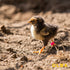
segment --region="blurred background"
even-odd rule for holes
[[[0,0],[0,70],[70,70],[70,0]],[[54,39],[54,43],[55,41],[57,48],[60,50],[56,51],[55,47],[51,48],[50,47],[52,46],[50,45],[51,41],[49,41],[47,46],[45,50],[44,50],[45,52],[40,55],[36,54],[33,53],[33,51],[39,50],[43,45],[42,41],[37,40],[33,39],[31,35],[30,30],[31,25],[28,25],[27,22],[32,16],[40,16],[44,18],[46,23],[53,24],[57,25],[59,28],[58,32]],[[49,47],[50,49],[51,50],[47,53],[47,47]],[[53,65],[52,64],[58,64],[54,66],[56,67],[51,66]],[[61,64],[62,62],[63,66],[61,68]],[[65,63],[68,66],[66,67],[65,68]],[[63,48],[64,46],[65,50]]]
[[[44,17],[48,15],[49,11],[51,13],[65,13],[63,12],[69,13],[70,11],[70,0],[0,0],[0,22],[2,20],[7,21],[7,20],[11,22],[18,21],[22,21],[27,20],[34,15],[43,15]]]

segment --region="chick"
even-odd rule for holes
[[[47,46],[49,40],[53,38],[57,33],[58,27],[56,25],[48,24],[43,24],[45,23],[43,18],[38,16],[34,16],[36,17],[32,17],[29,21],[28,23],[32,24],[31,29],[31,34],[33,38],[38,40],[42,40],[44,45],[40,50],[41,51],[36,51],[40,54],[44,49],[46,45]]]

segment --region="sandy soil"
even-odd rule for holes
[[[52,11],[36,13],[31,12],[33,11],[28,11],[23,13],[18,11],[15,6],[11,5],[4,5],[0,7],[0,70],[70,70],[70,15],[69,10],[68,8],[67,12],[61,13],[52,13]],[[42,41],[39,41],[32,38],[30,33],[30,29],[31,25],[26,22],[33,16],[35,16],[36,15],[40,16],[44,18],[46,23],[53,24],[55,24],[59,26],[59,29],[57,34],[54,39],[54,40],[56,44],[56,47],[60,50],[56,51],[55,47],[51,48],[50,49],[51,45],[50,47],[50,40],[47,46],[46,47],[46,48],[43,53],[39,55],[32,52],[38,50],[43,46],[43,45]],[[46,52],[47,51],[47,47],[49,47],[50,51]],[[53,64],[58,64],[54,67],[53,68]],[[17,11],[19,12],[15,13],[13,12]],[[63,64],[62,68],[61,65],[61,64]],[[67,65],[65,68],[65,64]],[[66,49],[63,49],[64,48]]]

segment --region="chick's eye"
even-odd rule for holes
[[[35,22],[33,19],[31,22]]]

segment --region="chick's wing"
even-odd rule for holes
[[[40,34],[46,36],[44,35],[49,35],[49,31],[48,30],[45,26],[40,32]]]

